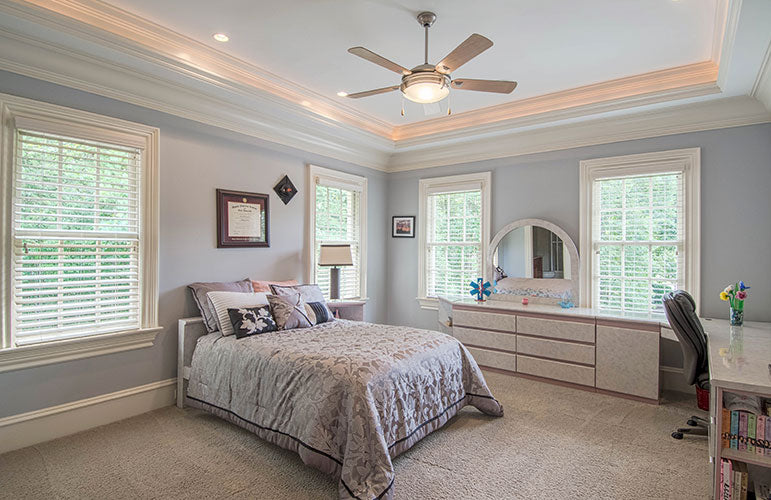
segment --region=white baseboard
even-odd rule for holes
[[[141,414],[156,409],[174,404],[176,377],[103,395],[7,417],[0,418],[0,453],[3,453],[79,432]]]

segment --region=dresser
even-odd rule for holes
[[[497,371],[645,401],[657,404],[660,391],[660,339],[662,322],[666,325],[665,317],[632,318],[601,313],[587,308],[562,309],[558,306],[539,304],[524,305],[503,301],[490,301],[479,303],[470,300],[448,301],[442,300],[439,320],[445,330],[464,344],[480,366]]]

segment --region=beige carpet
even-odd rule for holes
[[[493,393],[504,404],[506,415],[499,419],[487,417],[470,407],[396,460],[395,499],[441,499],[640,498],[707,499],[709,478],[707,443],[705,437],[674,441],[669,433],[693,411],[695,397],[655,406],[487,372],[486,376]],[[32,447],[0,455],[0,498],[19,499],[224,498],[299,499],[336,498],[336,480],[305,466],[296,455],[264,442],[242,429],[202,412],[171,407]]]

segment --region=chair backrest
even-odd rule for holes
[[[666,315],[670,325],[680,342],[684,358],[684,375],[687,383],[694,384],[700,376],[708,370],[707,363],[707,350],[706,337],[702,326],[695,312],[695,303],[691,295],[681,289],[664,295],[663,302]]]

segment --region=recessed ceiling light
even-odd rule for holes
[[[344,97],[348,96],[348,93],[344,91],[341,91],[337,92],[337,94],[339,97]]]
[[[222,33],[216,33],[211,36],[217,41],[220,42],[225,42],[229,41],[229,37],[226,34]]]

